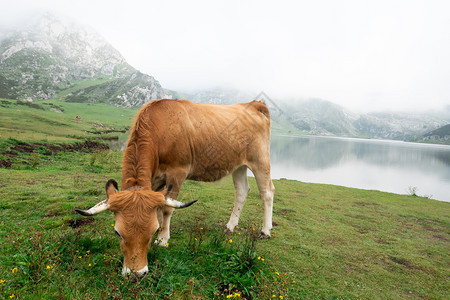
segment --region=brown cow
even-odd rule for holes
[[[112,180],[108,181],[106,188],[107,199],[86,211],[76,209],[79,214],[94,215],[107,209],[115,213],[115,229],[120,239],[120,244],[124,259],[123,273],[135,272],[141,274],[147,272],[147,254],[153,234],[160,229],[157,241],[161,246],[166,246],[170,236],[170,219],[174,209],[186,207],[196,201],[185,204],[176,200],[184,180],[188,179],[200,181],[216,181],[231,173],[235,188],[235,202],[232,213],[226,227],[231,233],[237,225],[249,188],[247,177],[247,167],[254,173],[264,207],[264,216],[261,237],[269,237],[272,226],[272,215],[274,188],[270,175],[270,116],[268,108],[264,103],[257,101],[226,106],[194,103],[184,100],[163,99],[150,102],[141,109],[133,126],[124,155],[122,173],[122,190],[118,191],[117,183]],[[160,193],[165,186],[169,188],[165,191]]]

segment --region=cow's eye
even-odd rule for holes
[[[116,229],[115,232],[119,238],[120,239],[122,239],[122,237]]]

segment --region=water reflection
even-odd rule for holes
[[[409,187],[417,187],[419,195],[426,195],[439,200],[450,201],[450,146],[409,143],[394,141],[355,139],[324,137],[272,135],[271,150],[272,178],[287,178],[310,182],[327,183],[369,189],[375,189],[403,194],[407,193]]]

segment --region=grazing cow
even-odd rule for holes
[[[75,210],[82,215],[95,215],[107,209],[115,213],[115,230],[119,237],[121,250],[124,256],[124,264],[123,273],[134,272],[140,274],[147,272],[147,254],[153,234],[160,229],[157,241],[161,246],[167,245],[170,235],[169,231],[170,221],[174,208],[184,208],[195,202],[183,203],[176,200],[185,179],[210,182],[218,180],[231,173],[235,188],[235,201],[232,213],[226,227],[231,233],[237,225],[249,188],[247,177],[247,167],[254,173],[264,208],[264,216],[261,237],[269,237],[272,226],[272,215],[274,188],[270,175],[270,115],[267,106],[259,101],[225,106],[219,105],[191,103],[190,101],[163,99],[150,102],[141,109],[133,126],[123,159],[121,192],[114,180],[107,181],[106,190],[107,199],[87,210]]]

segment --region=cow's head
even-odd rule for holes
[[[159,227],[157,215],[157,210],[165,206],[180,208],[188,207],[198,200],[187,203],[183,203],[166,197],[167,191],[163,192],[154,192],[153,190],[135,186],[124,191],[118,191],[118,184],[113,180],[109,180],[106,185],[106,193],[107,199],[99,203],[87,210],[75,209],[76,212],[85,216],[92,216],[107,210],[114,212],[115,218],[115,224],[114,229],[119,238],[120,243],[120,247],[124,257],[124,262],[122,274],[125,275],[132,272],[138,275],[144,275],[148,270],[147,254],[149,250],[152,237]]]

